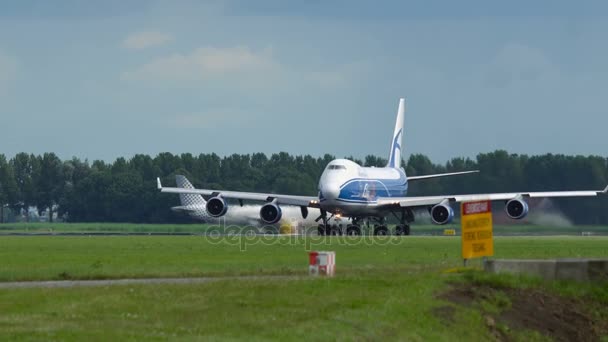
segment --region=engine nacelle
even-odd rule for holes
[[[206,209],[209,215],[213,217],[220,217],[226,214],[227,210],[228,210],[228,206],[224,199],[220,196],[219,195],[217,196],[212,198],[207,201],[206,205]]]
[[[445,203],[441,203],[431,208],[430,212],[433,223],[440,225],[443,225],[449,223],[453,220],[454,216],[454,212],[452,208],[449,204]]]
[[[282,217],[282,210],[277,204],[273,203],[267,203],[261,207],[260,212],[260,216],[261,220],[267,224],[274,224],[280,221]]]
[[[521,219],[525,217],[528,213],[529,209],[527,202],[520,198],[515,198],[510,200],[506,203],[505,210],[507,215],[512,219]]]

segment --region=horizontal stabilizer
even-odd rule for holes
[[[473,173],[477,173],[480,171],[478,170],[474,170],[470,171],[466,171],[449,173],[436,174],[417,176],[409,176],[407,177],[408,181],[415,180],[419,180],[436,178],[443,177],[461,175],[469,174]]]
[[[177,206],[171,207],[171,210],[177,212],[193,212],[202,210],[206,210],[205,207],[206,206],[185,205],[187,206]]]

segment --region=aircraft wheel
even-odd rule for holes
[[[409,225],[397,225],[395,229],[395,235],[410,235],[410,229]]]
[[[340,228],[336,225],[332,225],[330,229],[330,235],[336,236],[338,235],[342,235]]]
[[[404,235],[403,232],[403,225],[397,225],[395,228],[395,235],[399,236]]]
[[[324,236],[326,231],[326,227],[322,224],[318,226],[318,235],[320,236]]]
[[[361,234],[361,230],[359,226],[355,225],[349,225],[347,228],[346,233],[347,235],[352,236],[360,236]]]
[[[377,236],[384,236],[388,235],[388,229],[386,226],[382,225],[378,226],[377,225],[374,229],[374,235]]]

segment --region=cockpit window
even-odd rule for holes
[[[330,170],[346,170],[346,167],[343,165],[339,165],[335,164],[333,165],[329,165],[328,168]]]

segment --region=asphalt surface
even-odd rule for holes
[[[121,232],[0,232],[0,236],[235,236],[242,235],[249,236],[246,234],[214,234],[190,232],[129,232],[125,233]],[[555,231],[515,232],[502,232],[494,231],[494,236],[582,236],[608,236],[608,231],[605,232],[601,231],[590,232],[590,234],[584,234],[578,231]],[[411,236],[445,236],[442,231],[427,231],[417,232],[413,231]],[[259,233],[259,236],[291,236],[299,234],[267,234]],[[316,237],[316,234],[311,234],[310,237]],[[454,236],[460,236],[459,233]]]
[[[61,288],[84,287],[104,286],[125,285],[156,284],[199,284],[227,280],[289,280],[303,278],[295,276],[268,275],[270,276],[245,276],[223,277],[209,277],[187,278],[152,278],[130,279],[85,280],[70,280],[48,281],[33,281],[11,282],[0,282],[0,289],[33,288]]]

